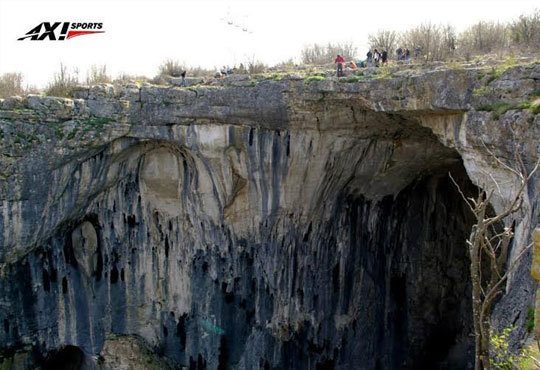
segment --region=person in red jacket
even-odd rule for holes
[[[335,62],[337,65],[337,77],[343,77],[343,64],[345,61],[345,60],[342,56],[338,54],[335,60]]]

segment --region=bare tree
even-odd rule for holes
[[[421,50],[422,55],[426,61],[441,61],[446,60],[453,55],[456,48],[456,40],[457,38],[455,29],[450,25],[439,25],[428,22],[410,29],[401,35],[400,43],[412,50],[417,49]]]
[[[347,42],[345,43],[329,43],[325,46],[319,44],[315,44],[304,47],[301,53],[301,59],[304,64],[311,64],[320,65],[332,63],[337,54],[342,55],[347,60],[352,60],[356,57],[357,49],[351,42]]]
[[[494,185],[491,190],[481,190],[477,198],[467,198],[453,178],[452,180],[475,217],[475,222],[471,230],[470,236],[466,242],[468,247],[470,258],[470,270],[472,289],[473,323],[475,338],[475,370],[490,369],[491,365],[490,349],[491,327],[490,316],[494,300],[501,294],[504,283],[521,258],[530,248],[532,244],[525,246],[507,267],[507,260],[513,236],[512,227],[506,227],[502,226],[505,219],[522,209],[523,197],[529,182],[540,164],[538,160],[529,174],[518,150],[515,151],[515,161],[517,168],[509,166],[496,156],[484,145],[484,147],[497,163],[500,166],[516,176],[519,185],[511,198],[499,213],[495,215],[490,215],[490,207],[496,188],[502,196],[499,185],[495,179],[491,177]]]
[[[368,41],[371,49],[378,49],[379,51],[383,50],[387,50],[389,56],[393,55],[394,50],[395,50],[397,45],[398,35],[395,31],[385,30],[380,30],[376,32],[378,33],[368,35]]]
[[[66,97],[70,97],[75,89],[80,86],[79,81],[79,72],[77,68],[74,69],[73,72],[69,72],[68,68],[61,63],[60,66],[60,70],[54,74],[52,81],[49,82],[45,90],[45,94],[51,96]]]
[[[109,83],[113,80],[108,74],[106,64],[102,65],[92,65],[87,72],[86,84],[90,86],[102,83]]]
[[[532,14],[526,15],[522,15],[516,20],[511,23],[509,27],[512,40],[515,44],[525,46],[532,47],[536,46],[537,48],[540,41],[540,10],[536,9]]]
[[[25,95],[25,90],[23,86],[23,75],[20,73],[5,73],[0,76],[0,98],[4,98],[17,95]]]
[[[473,55],[479,55],[494,52],[500,52],[507,48],[509,43],[507,25],[497,22],[489,22],[481,21],[468,28],[460,34],[458,43],[460,52],[463,56],[469,57]]]

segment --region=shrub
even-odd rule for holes
[[[162,76],[163,77],[167,76],[174,77],[180,77],[180,76],[186,69],[182,64],[175,60],[169,59],[163,62],[159,67],[158,72],[158,76]]]
[[[454,28],[449,25],[438,25],[428,22],[413,28],[405,32],[400,38],[400,42],[403,47],[409,48],[412,54],[414,49],[419,49],[422,56],[425,61],[439,61],[446,60],[454,55],[456,47],[456,34]]]
[[[540,44],[540,10],[536,9],[531,15],[522,15],[516,20],[509,25],[510,38],[514,44],[529,47],[533,47],[537,48]]]
[[[264,73],[267,69],[268,67],[263,63],[259,61],[253,60],[247,63],[247,70],[249,74],[257,74]]]
[[[532,354],[530,350],[526,348],[517,353],[512,350],[509,345],[509,338],[514,328],[508,327],[497,333],[492,333],[490,340],[490,363],[493,368],[503,370],[511,370],[524,368],[524,364],[529,360]]]
[[[150,81],[154,83],[162,83],[167,82],[167,77],[180,77],[183,72],[186,71],[186,77],[209,77],[213,76],[214,72],[200,67],[189,67],[184,64],[172,59],[168,59],[161,64],[158,69],[158,74]]]
[[[186,73],[188,77],[211,77],[214,75],[215,71],[209,70],[199,66],[195,67],[187,67],[186,71],[188,71]]]
[[[377,69],[375,76],[376,79],[386,79],[391,77],[391,72],[390,68],[386,65],[383,65]]]
[[[22,85],[23,77],[21,73],[6,73],[0,76],[0,98],[4,98],[17,95],[25,95],[25,90]]]
[[[91,65],[89,72],[88,70],[86,81],[87,85],[93,85],[103,83],[110,83],[112,80],[108,74],[107,75],[107,70],[106,65],[97,66],[95,65]]]
[[[150,80],[148,77],[140,75],[131,75],[124,73],[123,73],[119,75],[118,76],[113,82],[114,83],[124,84],[129,83],[133,83],[150,82]]]
[[[504,63],[494,68],[494,77],[496,78],[500,78],[505,71],[513,67],[517,64],[517,62],[514,56],[509,56],[505,59]]]
[[[287,60],[279,63],[274,66],[273,69],[278,70],[282,70],[280,71],[287,70],[291,70],[296,69],[297,65],[296,64],[292,58],[291,58]]]
[[[304,47],[301,52],[301,59],[304,64],[309,64],[322,65],[332,63],[338,54],[342,55],[347,60],[354,60],[358,49],[351,43],[339,43],[335,44],[329,43],[325,46],[318,44],[314,44]]]
[[[462,55],[479,55],[494,52],[500,52],[508,47],[508,41],[509,43],[507,25],[496,22],[487,22],[481,21],[471,26],[460,34],[458,42],[459,50]]]
[[[78,71],[76,70],[72,73],[68,73],[67,67],[60,63],[60,71],[54,74],[52,82],[49,83],[45,91],[45,94],[50,96],[67,97],[71,97],[73,92],[75,88],[79,86],[78,77]]]

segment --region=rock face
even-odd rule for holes
[[[468,258],[465,244],[473,219],[448,175],[449,171],[467,195],[476,194],[478,187],[491,189],[500,184],[493,206],[495,213],[510,199],[517,180],[511,172],[494,162],[490,152],[510,163],[518,149],[529,169],[537,158],[540,117],[525,109],[510,109],[499,115],[484,108],[501,100],[514,104],[533,98],[540,88],[540,64],[516,67],[494,77],[482,69],[445,70],[349,83],[332,79],[310,83],[293,78],[235,83],[208,87],[98,86],[78,92],[78,100],[31,96],[0,101],[0,123],[2,142],[0,205],[0,341],[6,361],[34,362],[46,367],[63,356],[75,359],[71,368],[162,368],[183,366],[190,369],[335,369],[468,368],[472,361]],[[498,302],[493,318],[497,327],[517,325],[516,340],[523,335],[523,324],[535,287],[526,269],[527,258],[508,283],[506,295]],[[514,259],[536,223],[538,184],[536,179],[529,186],[522,213],[506,221],[515,224]],[[145,345],[153,350],[156,358],[147,359]]]

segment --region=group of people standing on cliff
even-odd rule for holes
[[[388,52],[384,49],[380,51],[377,49],[369,50],[366,55],[366,60],[358,62],[358,64],[353,61],[348,62],[347,66],[353,70],[357,68],[357,66],[364,67],[378,67],[382,65],[386,65],[388,61]],[[409,64],[411,61],[411,51],[407,48],[403,48],[399,47],[396,51],[396,61],[399,63],[405,63]],[[337,67],[337,77],[343,77],[344,73],[343,69],[346,62],[343,56],[338,54],[335,60]],[[415,48],[415,58],[420,55],[420,48]]]

